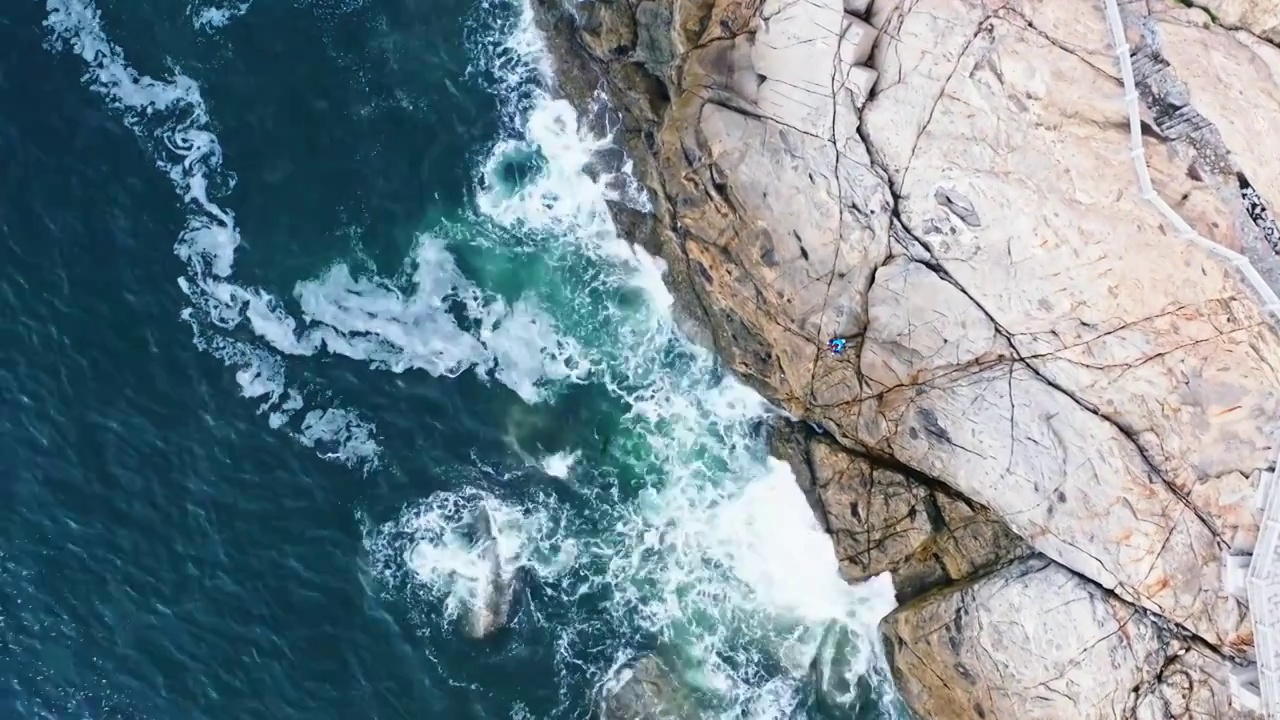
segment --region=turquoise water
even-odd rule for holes
[[[0,520],[0,708],[12,718],[588,718],[629,658],[655,651],[679,668],[706,718],[881,717],[888,693],[869,630],[892,596],[883,585],[848,587],[787,468],[767,456],[762,434],[771,409],[675,332],[658,262],[616,235],[603,205],[607,196],[643,208],[646,200],[626,175],[586,171],[607,140],[580,133],[572,109],[545,96],[546,62],[524,7],[513,2],[371,0],[132,2],[19,1],[0,12],[0,314],[0,450],[10,461]],[[483,506],[495,517],[503,565],[528,571],[512,626],[480,641],[461,634],[458,621],[480,592],[483,563],[466,530]]]

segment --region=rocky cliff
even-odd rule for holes
[[[1248,608],[1223,587],[1222,554],[1252,547],[1257,531],[1253,495],[1280,438],[1280,338],[1235,269],[1192,242],[1142,194],[1132,162],[1126,97],[1102,0],[600,0],[571,5],[540,0],[566,95],[585,109],[599,88],[611,99],[620,140],[652,194],[652,215],[616,208],[625,231],[664,257],[690,333],[705,338],[737,374],[804,422],[776,438],[834,538],[849,580],[891,569],[902,606],[884,624],[906,702],[922,717],[940,720],[1250,717],[1225,688],[1228,668],[1254,651]],[[1151,186],[1201,237],[1249,257],[1268,282],[1279,275],[1280,236],[1268,210],[1280,199],[1280,165],[1269,151],[1269,129],[1280,128],[1280,6],[1273,0],[1122,1]],[[843,355],[826,352],[832,337],[848,339]]]

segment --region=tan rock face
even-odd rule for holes
[[[1250,493],[1271,459],[1280,411],[1280,345],[1230,271],[1172,234],[1141,199],[1129,164],[1119,83],[1092,60],[1108,41],[1101,15],[1046,2],[999,10],[963,0],[920,0],[905,13],[880,6],[872,11],[895,39],[878,50],[883,89],[863,111],[864,128],[897,189],[899,215],[908,231],[926,247],[924,269],[906,256],[881,268],[868,294],[869,318],[861,359],[864,388],[857,412],[824,412],[824,422],[845,437],[878,448],[940,479],[993,510],[1041,551],[1126,598],[1176,620],[1220,647],[1239,648],[1250,642],[1242,608],[1220,590],[1220,552],[1255,533]],[[1239,212],[1189,176],[1186,160],[1153,141],[1148,149],[1155,187],[1172,201],[1202,190],[1201,222],[1230,228]],[[823,405],[847,403],[843,384],[815,396]],[[909,38],[950,38],[937,53],[910,44]]]
[[[1181,678],[1248,651],[1253,642],[1246,609],[1222,588],[1221,553],[1251,546],[1257,532],[1252,492],[1274,460],[1280,427],[1280,341],[1233,270],[1185,240],[1142,198],[1130,158],[1128,117],[1102,4],[1027,0],[878,0],[849,14],[841,1],[648,0],[671,10],[644,31],[673,47],[670,63],[655,68],[652,53],[596,55],[613,79],[645,64],[665,90],[646,107],[658,129],[647,141],[627,140],[647,184],[655,189],[656,240],[728,365],[793,414],[825,428],[837,444],[810,448],[814,493],[851,578],[891,568],[900,592],[954,582],[999,563],[986,554],[1006,526],[1054,563],[1080,598],[1083,615],[1044,615],[1040,622],[1082,648],[1107,634],[1103,606],[1133,618],[1124,628],[1165,619],[1201,654],[1172,661]],[[1280,237],[1267,208],[1280,200],[1280,171],[1267,144],[1280,124],[1280,50],[1269,44],[1277,14],[1271,0],[1204,0],[1211,13],[1159,0],[1123,4],[1153,188],[1204,237],[1249,256],[1267,279],[1280,279]],[[1161,717],[1142,704],[1114,704],[1150,671],[1146,659],[1109,654],[1080,661],[1112,685],[1072,680],[1120,717]],[[921,560],[940,544],[942,501],[917,476],[947,487],[975,516],[995,518],[983,539],[960,543],[952,561]],[[1038,705],[987,702],[986,718],[1081,717],[1051,698]],[[922,662],[897,661],[902,683],[928,685],[929,667],[960,651],[935,643],[916,646]],[[1038,663],[1009,643],[988,659],[988,676],[1031,691],[1008,667]],[[1046,583],[1029,580],[1021,601],[983,611],[994,627],[1039,601],[1053,605]],[[963,601],[963,593],[931,593],[895,620],[925,628],[927,612]],[[634,105],[640,83],[619,81],[613,94]],[[892,459],[907,473],[859,463],[858,455]],[[944,717],[981,717],[965,696]],[[835,357],[824,346],[833,335],[849,338],[849,350]]]
[[[1273,43],[1280,42],[1280,1],[1274,0],[1198,0],[1190,5],[1208,10],[1214,20],[1229,28],[1246,30],[1253,35]]]
[[[1139,196],[1128,157],[1125,115],[1118,80],[1099,67],[1108,43],[1102,16],[1044,2],[997,10],[968,0],[919,0],[906,13],[885,2],[872,7],[872,20],[891,30],[875,51],[881,81],[862,115],[862,138],[840,122],[827,129],[816,118],[855,106],[808,89],[812,114],[774,117],[749,94],[763,51],[744,35],[691,52],[683,77],[689,90],[675,99],[664,128],[658,162],[687,258],[703,281],[702,302],[719,322],[719,345],[736,368],[772,396],[830,428],[840,439],[894,456],[995,511],[1045,554],[1225,648],[1247,645],[1243,608],[1222,592],[1217,570],[1222,550],[1254,534],[1250,492],[1269,461],[1280,411],[1280,347],[1229,270],[1175,236]],[[1239,211],[1188,171],[1188,163],[1152,140],[1153,181],[1172,200],[1197,194],[1198,222],[1229,233]],[[803,62],[825,61],[843,71],[860,54],[839,53],[834,8],[811,23],[832,31]],[[826,336],[853,335],[858,354],[837,359],[821,350]]]
[[[1268,18],[1267,24],[1248,26],[1255,34],[1243,31],[1225,32],[1203,12],[1168,6],[1150,16],[1152,35],[1158,38],[1162,56],[1169,66],[1168,74],[1176,77],[1192,107],[1212,129],[1224,154],[1230,155],[1228,173],[1241,172],[1268,206],[1274,208],[1280,200],[1280,168],[1268,152],[1254,151],[1255,139],[1265,137],[1280,119],[1280,49],[1271,43],[1280,38],[1280,2],[1234,2],[1223,2],[1220,17],[1225,24],[1236,13],[1248,10],[1261,18]],[[1274,253],[1280,241],[1278,237],[1259,251]],[[1188,155],[1194,156],[1197,148],[1190,148]]]
[[[1043,558],[1032,558],[1015,564],[961,590],[903,609],[886,620],[886,632],[905,700],[922,716],[933,720],[1074,718],[1080,720],[1190,720],[1194,718],[1259,718],[1231,706],[1224,665],[1201,647],[1171,635],[1144,613],[1102,591],[1098,586]]]

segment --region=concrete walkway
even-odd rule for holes
[[[1280,718],[1280,492],[1275,492],[1275,477],[1280,471],[1279,455],[1273,472],[1263,474],[1256,496],[1262,516],[1258,541],[1251,554],[1232,551],[1223,559],[1228,587],[1246,600],[1252,617],[1255,637],[1255,664],[1232,668],[1232,690],[1241,704],[1269,718]],[[1142,196],[1170,222],[1179,236],[1199,246],[1236,270],[1257,295],[1265,313],[1280,322],[1280,299],[1245,257],[1203,238],[1153,190],[1142,141],[1139,102],[1132,69],[1130,52],[1116,0],[1103,0],[1123,83],[1131,136],[1130,149]]]

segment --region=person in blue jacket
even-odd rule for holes
[[[847,342],[844,338],[834,338],[829,341],[828,346],[831,352],[836,355],[841,354],[845,349]]]

